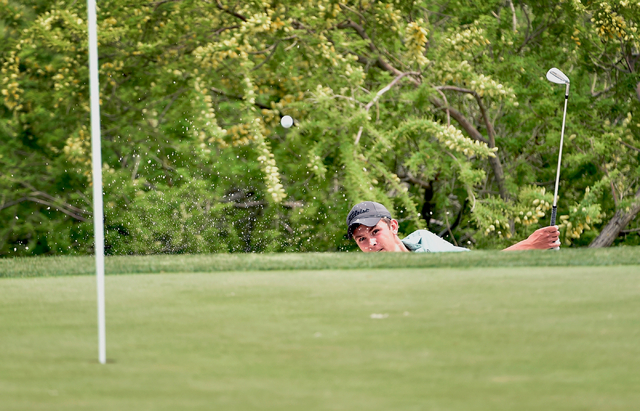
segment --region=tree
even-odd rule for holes
[[[540,78],[548,68],[562,62],[573,83],[568,125],[569,138],[560,202],[565,240],[582,246],[596,236],[596,223],[627,205],[630,191],[637,185],[637,129],[631,113],[638,105],[627,85],[638,83],[637,72],[598,67],[591,58],[605,52],[634,59],[638,51],[635,39],[597,44],[599,20],[589,21],[600,5],[494,2],[485,4],[414,2],[257,1],[241,2],[162,1],[136,4],[114,0],[100,2],[99,29],[107,253],[122,253],[329,250],[354,248],[344,240],[344,218],[353,202],[376,199],[396,211],[404,233],[425,226],[456,243],[481,247],[500,247],[519,240],[544,223],[549,206],[559,135],[560,92]],[[90,251],[90,165],[85,6],[80,2],[8,2],[0,3],[3,18],[1,131],[6,142],[0,150],[1,235],[0,255]],[[584,83],[596,73],[607,90],[616,78],[616,86],[598,95]],[[279,118],[287,113],[297,121],[289,131],[279,127]],[[627,15],[625,37],[634,32],[633,14]],[[612,201],[605,193],[609,184],[616,190]]]

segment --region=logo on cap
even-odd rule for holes
[[[369,212],[370,210],[368,207],[367,209],[359,210],[355,210],[350,213],[348,217],[348,220],[351,221],[357,217],[359,215]]]

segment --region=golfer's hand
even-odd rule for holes
[[[559,231],[557,226],[549,226],[537,230],[526,239],[504,250],[506,251],[543,249],[550,249],[558,247],[560,246],[559,237]]]
[[[527,240],[524,240],[528,243],[529,249],[549,249],[558,247],[560,243],[559,240],[559,231],[557,226],[549,226],[537,230],[529,236]]]

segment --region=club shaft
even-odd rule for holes
[[[567,106],[568,101],[569,89],[569,84],[566,84],[565,100],[561,132],[561,136],[559,152],[557,170],[554,193],[553,206],[555,209],[557,205],[557,198],[561,165],[563,145],[564,132],[565,126]],[[554,225],[555,222],[551,224]]]

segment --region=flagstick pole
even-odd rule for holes
[[[96,7],[95,0],[87,0],[88,18],[89,54],[91,115],[92,174],[93,188],[93,210],[96,266],[97,294],[99,363],[106,364],[106,337],[105,304],[104,253],[103,201],[100,120],[100,103],[99,88]]]

